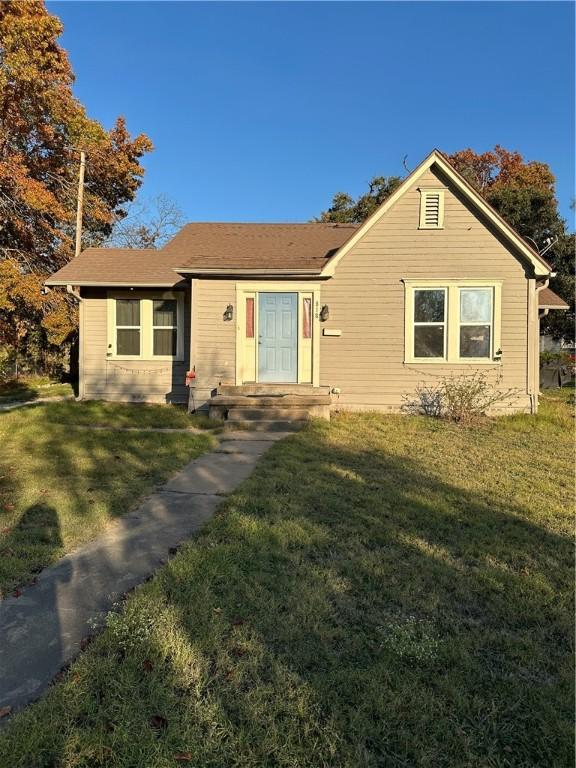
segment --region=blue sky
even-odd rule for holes
[[[75,92],[91,115],[110,127],[117,115],[124,114],[132,133],[146,132],[154,142],[155,151],[145,159],[146,177],[140,194],[144,199],[163,193],[179,204],[188,220],[306,221],[327,207],[338,189],[359,195],[373,175],[404,175],[402,159],[412,168],[434,147],[449,152],[470,146],[480,152],[499,144],[550,164],[558,180],[557,191],[564,217],[571,216],[569,205],[574,196],[574,4],[565,2],[294,3],[48,2],[48,9],[61,18],[66,28],[61,41],[68,52],[77,78]]]

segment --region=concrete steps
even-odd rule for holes
[[[222,386],[209,402],[210,417],[223,419],[230,425],[245,425],[252,429],[275,430],[283,431],[290,428],[299,427],[312,417],[329,419],[331,398],[327,388],[316,388],[309,385],[247,385],[243,386]]]
[[[310,419],[296,420],[280,420],[276,419],[268,420],[250,420],[241,419],[237,420],[228,420],[226,423],[226,429],[230,429],[234,430],[243,429],[249,430],[252,432],[293,432],[297,431],[307,424]]]
[[[315,387],[310,384],[265,384],[221,385],[218,389],[218,395],[227,396],[274,396],[297,395],[314,394],[329,395],[329,387]]]
[[[227,420],[262,421],[270,420],[271,412],[275,420],[283,420],[287,421],[296,420],[307,420],[310,416],[309,411],[305,408],[281,408],[283,407],[272,408],[267,407],[256,408],[231,407],[228,411]]]

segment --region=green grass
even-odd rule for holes
[[[127,600],[122,610],[111,616],[105,631],[40,702],[15,718],[0,738],[0,764],[14,768],[175,766],[257,768],[487,767],[562,767],[572,765],[572,536],[573,414],[567,394],[544,396],[540,416],[500,418],[469,429],[420,417],[340,415],[331,424],[317,423],[271,448],[251,478],[229,497],[203,532]]]
[[[71,384],[67,383],[54,382],[47,377],[33,376],[29,376],[16,379],[11,379],[4,382],[0,382],[0,404],[8,404],[19,401],[27,401],[34,400],[41,398],[65,396],[73,396],[74,392]]]
[[[34,574],[66,553],[101,532],[108,523],[131,508],[157,484],[165,480],[183,464],[212,447],[214,439],[206,435],[78,430],[75,425],[98,422],[97,413],[112,414],[114,423],[130,426],[173,424],[175,409],[168,406],[144,407],[119,404],[109,407],[102,404],[63,402],[40,405],[0,414],[0,595],[31,579]]]
[[[150,428],[182,428],[195,427],[203,429],[218,427],[222,422],[218,420],[210,419],[202,414],[189,415],[184,406],[172,405],[157,405],[140,403],[132,404],[98,401],[82,401],[80,410],[77,403],[63,402],[48,403],[44,407],[47,418],[54,422],[87,426],[127,427]]]

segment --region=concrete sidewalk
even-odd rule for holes
[[[232,491],[251,474],[259,459],[275,441],[285,437],[286,433],[229,433],[222,434],[218,449],[189,463],[158,491],[149,497],[136,509],[120,518],[102,535],[39,574],[37,584],[24,588],[19,598],[9,597],[0,602],[0,709],[6,705],[16,711],[40,696],[58,672],[80,652],[83,639],[93,633],[93,624],[100,622],[120,597],[149,576],[168,558],[170,549],[182,543],[211,517],[222,500],[222,495]]]
[[[61,395],[63,396],[43,397],[31,400],[14,401],[6,403],[0,403],[0,412],[14,410],[25,407],[33,406],[33,405],[75,400],[74,395]]]

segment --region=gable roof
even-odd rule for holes
[[[569,305],[564,300],[549,288],[544,288],[539,291],[539,309],[546,309],[569,310]]]
[[[180,261],[177,266],[177,271],[182,274],[197,274],[231,272],[236,273],[257,271],[261,273],[320,274],[327,262],[358,228],[359,225],[326,223],[272,224],[262,223],[192,223],[186,225],[162,250],[165,254],[179,255]]]
[[[148,249],[104,248],[88,248],[45,281],[46,285],[53,286],[70,284],[80,286],[104,285],[112,287],[143,287],[147,286],[172,287],[183,280],[173,269],[178,260],[164,254],[162,250]]]
[[[484,216],[519,255],[532,265],[536,276],[550,276],[552,268],[480,195],[438,150],[434,150],[401,184],[389,198],[362,225],[327,223],[277,224],[247,223],[188,223],[161,249],[123,249],[89,248],[45,281],[47,286],[72,284],[82,286],[98,285],[116,287],[173,287],[182,281],[182,275],[250,274],[332,276],[340,260],[402,196],[422,174],[434,166],[448,178],[472,206]]]
[[[346,242],[326,265],[322,275],[329,276],[333,275],[337,265],[342,258],[406,192],[423,174],[434,166],[438,167],[460,191],[466,199],[490,221],[498,232],[503,235],[506,241],[532,265],[537,276],[546,276],[550,275],[552,268],[481,196],[458,171],[457,172],[440,151],[435,149],[430,154],[417,168],[408,175],[400,185],[364,223],[359,227],[354,235]]]

